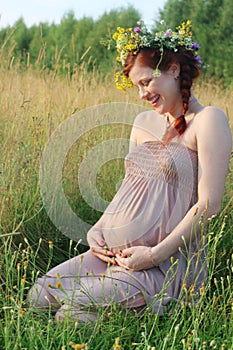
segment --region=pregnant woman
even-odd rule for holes
[[[136,116],[131,135],[129,152],[125,159],[125,177],[118,191],[98,222],[88,232],[87,237],[90,248],[87,252],[60,264],[38,279],[28,294],[28,302],[37,308],[53,307],[57,310],[55,319],[63,320],[67,315],[76,320],[80,318],[83,322],[96,319],[95,307],[106,307],[116,304],[120,307],[141,310],[148,305],[154,313],[163,313],[172,301],[180,300],[183,285],[187,290],[192,289],[192,294],[198,297],[198,293],[208,274],[206,260],[206,245],[203,224],[210,217],[220,211],[221,203],[232,145],[231,133],[226,116],[223,111],[215,107],[201,105],[194,96],[192,90],[192,83],[200,74],[201,61],[198,53],[199,45],[192,41],[190,20],[173,30],[151,34],[143,24],[134,28],[119,28],[112,38],[116,41],[117,59],[122,66],[122,72],[116,73],[116,83],[118,88],[126,89],[134,86],[138,89],[140,98],[148,102],[152,108]]]

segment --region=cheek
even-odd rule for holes
[[[170,79],[172,80],[167,81],[164,85],[163,87],[165,92],[171,97],[175,95],[175,96],[179,94],[180,93],[180,89],[178,81],[177,83],[174,79]]]

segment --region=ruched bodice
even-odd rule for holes
[[[197,170],[197,152],[187,148],[184,145],[173,142],[166,145],[157,141],[150,141],[143,143],[137,147],[130,153],[126,157],[125,161],[126,177],[128,176],[143,177],[147,179],[161,180],[171,184],[177,187],[180,185],[182,186],[189,187],[190,183],[190,176],[195,177]]]
[[[102,222],[102,228],[105,240],[108,246],[116,252],[120,249],[133,245],[143,245],[152,246],[157,244],[166,237],[184,216],[197,199],[197,153],[181,144],[174,142],[165,145],[160,142],[149,141],[142,144],[134,148],[125,158],[125,177],[116,195],[106,210]]]

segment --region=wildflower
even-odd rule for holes
[[[211,347],[212,347],[216,345],[216,343],[214,339],[212,341],[211,339],[210,346]]]
[[[193,285],[192,285],[189,292],[190,296],[193,296],[195,290],[195,286]]]
[[[171,36],[172,35],[172,31],[169,29],[165,31],[165,35],[167,36]]]
[[[186,344],[184,337],[182,340],[181,338],[181,342],[184,347]]]
[[[59,289],[61,286],[61,282],[59,280],[58,282],[56,282],[55,286],[57,286],[55,287]]]
[[[191,46],[192,51],[193,50],[197,50],[200,49],[200,45],[196,42],[193,42]]]
[[[20,310],[19,313],[21,316],[25,316],[25,312],[26,313],[24,310]]]
[[[140,33],[141,28],[137,26],[136,28],[135,26],[133,31],[136,33]]]
[[[80,344],[75,344],[71,346],[75,349],[85,349],[86,348],[86,344],[84,343]]]
[[[102,274],[102,275],[103,280],[106,276],[105,274]]]
[[[16,265],[17,269],[18,270],[19,270],[21,266],[21,263],[17,263],[17,267]]]
[[[200,54],[199,56],[198,54],[195,58],[198,65],[200,66],[202,63]]]
[[[200,289],[200,294],[203,295],[205,290],[204,285],[204,283],[202,283],[202,285]]]
[[[28,241],[26,237],[24,237],[24,242],[29,246],[30,246]]]
[[[115,342],[113,346],[113,350],[122,350],[122,348],[119,344],[120,338],[119,337],[115,339]]]
[[[116,42],[115,47],[117,52],[116,61],[121,63],[123,67],[129,53],[137,54],[141,48],[147,47],[152,48],[159,48],[162,53],[164,48],[177,52],[181,46],[184,51],[192,51],[198,65],[201,65],[201,59],[197,52],[201,46],[197,43],[192,41],[191,23],[190,19],[177,27],[177,31],[173,31],[169,29],[155,33],[151,33],[147,28],[142,21],[138,22],[139,25],[133,28],[125,28],[117,27],[117,32],[113,33],[112,39]],[[116,87],[124,92],[128,88],[134,87],[131,80],[123,74],[119,73],[116,78]],[[158,73],[158,68],[154,73]]]
[[[50,250],[53,246],[53,241],[49,241],[48,243],[49,245]]]
[[[22,282],[24,284],[26,281],[25,277],[24,279],[23,277],[21,280],[21,284]]]

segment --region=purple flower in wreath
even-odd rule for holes
[[[165,31],[165,35],[167,36],[171,36],[172,34],[171,30],[169,29]]]
[[[134,27],[134,32],[136,33],[140,33],[141,28],[139,27]]]
[[[200,45],[196,42],[193,42],[191,46],[191,49],[196,51],[200,49]]]
[[[201,60],[201,56],[199,55],[198,54],[195,58],[198,65],[201,66],[202,62]]]

